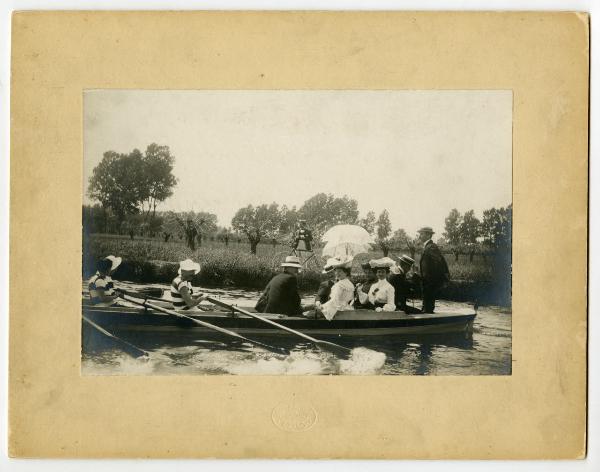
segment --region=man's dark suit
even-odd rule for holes
[[[441,252],[436,244],[431,241],[426,243],[420,261],[420,271],[422,280],[423,296],[423,313],[434,313],[435,301],[439,290],[445,282],[449,280],[449,270],[446,261]]]
[[[256,305],[256,310],[260,312],[284,314],[290,316],[300,315],[302,312],[300,297],[298,293],[297,280],[295,275],[284,272],[274,276],[268,284]]]
[[[400,273],[396,274],[391,274],[388,278],[388,280],[395,290],[395,301],[396,309],[401,310],[408,314],[421,312],[417,309],[407,305],[406,301],[409,297],[412,286],[412,282],[408,280],[405,273],[400,268]]]

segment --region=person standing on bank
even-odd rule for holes
[[[302,314],[301,300],[298,292],[297,275],[302,267],[299,257],[293,256],[287,256],[285,260],[281,265],[283,271],[272,278],[264,290],[255,307],[258,312],[282,314],[289,316],[296,316]]]
[[[419,235],[419,240],[423,245],[423,251],[420,260],[420,272],[422,281],[423,301],[423,307],[422,312],[431,314],[434,313],[436,299],[439,291],[442,287],[449,279],[449,269],[446,261],[437,245],[431,240],[434,233],[431,227],[423,227],[418,231]]]
[[[171,283],[170,291],[173,307],[177,310],[188,310],[197,306],[201,301],[206,300],[206,295],[202,294],[194,294],[191,281],[194,276],[200,272],[201,268],[200,264],[195,262],[190,259],[187,259],[179,263],[178,275]]]
[[[421,311],[417,308],[407,305],[407,298],[409,298],[411,290],[413,287],[413,282],[409,279],[408,275],[415,261],[407,255],[402,255],[398,261],[398,265],[391,268],[391,273],[388,278],[388,280],[395,290],[395,304],[397,309],[403,311],[407,314],[412,314],[421,313]]]

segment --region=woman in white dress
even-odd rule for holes
[[[390,269],[395,263],[391,258],[385,257],[384,258],[368,261],[377,276],[377,281],[371,285],[367,294],[362,293],[359,289],[358,293],[361,304],[366,304],[368,302],[375,307],[375,311],[379,312],[384,311],[388,312],[395,311],[395,288],[389,283],[387,279]]]
[[[330,296],[328,301],[322,304],[318,302],[316,304],[316,310],[320,313],[328,320],[332,320],[338,311],[354,310],[353,304],[354,298],[355,288],[349,278],[351,272],[352,258],[347,258],[343,259],[339,258],[330,258],[325,266],[325,270],[329,270],[334,269],[337,282],[332,286]]]

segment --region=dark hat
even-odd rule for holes
[[[372,268],[369,262],[366,262],[361,264],[361,268],[364,270],[371,270]]]
[[[418,230],[419,233],[429,233],[433,234],[435,233],[432,229],[431,227],[423,227]]]

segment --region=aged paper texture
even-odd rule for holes
[[[13,15],[11,169],[9,451],[15,457],[421,458],[524,459],[582,458],[586,450],[587,226],[589,21],[584,13],[155,12],[21,12]],[[397,377],[123,376],[81,376],[81,295],[82,107],[84,89],[405,90],[513,90],[513,364],[510,376]]]

